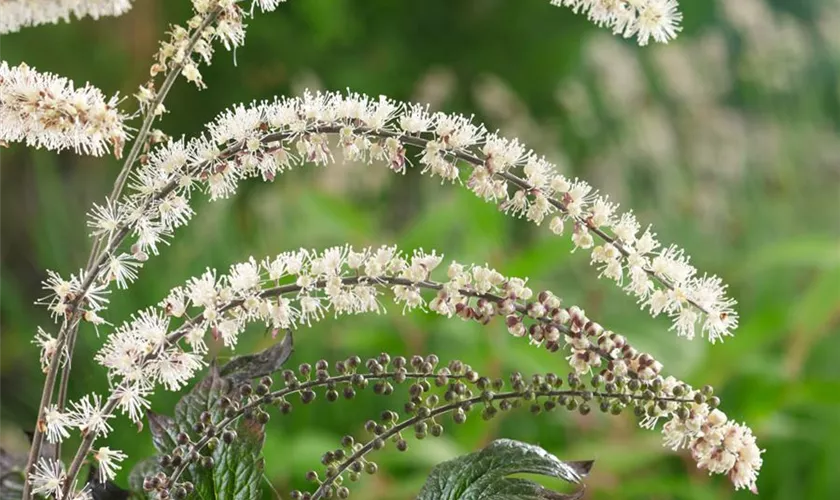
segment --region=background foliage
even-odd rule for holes
[[[536,288],[547,287],[658,357],[669,372],[695,385],[715,384],[729,416],[748,422],[767,451],[759,486],[762,498],[832,498],[840,494],[840,364],[840,224],[840,142],[835,134],[840,116],[840,6],[835,0],[683,2],[686,31],[673,45],[641,49],[605,34],[572,14],[541,1],[465,0],[398,2],[383,0],[292,0],[273,14],[253,19],[245,46],[233,56],[220,54],[203,75],[210,88],[200,92],[181,80],[171,94],[163,127],[168,133],[193,135],[219,111],[234,103],[299,92],[305,87],[354,90],[432,103],[433,108],[474,113],[490,127],[515,136],[606,191],[656,227],[661,239],[685,246],[699,268],[723,276],[740,302],[742,324],[735,338],[717,346],[679,341],[608,283],[597,282],[584,254],[570,254],[567,243],[499,214],[464,190],[439,186],[412,173],[396,177],[383,168],[348,165],[299,169],[268,184],[246,183],[234,199],[197,207],[200,214],[144,271],[135,286],[113,296],[108,319],[118,324],[133,311],[159,301],[170,287],[205,269],[300,247],[397,243],[403,248],[432,247],[461,262],[487,262],[505,274],[530,276]],[[116,160],[82,158],[14,147],[2,151],[2,446],[22,453],[27,443],[21,429],[32,426],[42,380],[32,339],[37,325],[50,326],[44,310],[33,306],[46,267],[67,274],[84,264],[88,249],[83,213],[107,193],[120,165]],[[537,443],[564,460],[596,459],[587,495],[591,498],[739,498],[725,479],[705,477],[688,458],[662,449],[658,434],[637,429],[631,417],[578,416],[563,412],[533,417],[522,411],[484,424],[477,417],[437,438],[414,444],[410,454],[380,453],[380,473],[360,483],[356,497],[377,500],[408,498],[417,493],[433,464],[476,450],[499,436]],[[488,374],[561,370],[564,362],[509,337],[500,323],[486,328],[434,316],[394,315],[326,321],[297,335],[293,362],[343,359],[350,355],[436,353],[445,361],[458,357]],[[151,57],[168,23],[186,20],[188,1],[139,0],[126,17],[27,29],[3,38],[1,57],[129,95],[146,79]],[[363,421],[403,402],[362,395],[353,405],[300,407],[289,417],[271,419],[266,438],[266,478],[281,492],[304,487],[303,474],[346,433],[360,434]],[[82,327],[70,397],[105,388],[104,370],[91,360],[102,340],[91,327]],[[154,452],[151,439],[121,418],[108,442],[137,460]],[[267,347],[273,340],[258,328],[240,341],[241,353]],[[158,394],[154,410],[170,414],[178,394]]]

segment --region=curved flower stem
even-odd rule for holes
[[[470,406],[483,401],[483,396],[479,395],[461,401],[443,405],[433,409],[424,416],[419,415],[406,419],[390,428],[384,433],[369,441],[338,466],[335,473],[325,478],[313,495],[310,500],[318,500],[324,497],[335,480],[339,477],[355,462],[361,459],[367,454],[374,450],[374,444],[377,439],[385,441],[406,429],[420,422],[426,421],[451,411]],[[533,394],[536,397],[582,396],[587,391],[571,390],[535,390]],[[493,396],[493,401],[513,399],[519,399],[523,397],[523,392],[510,391],[502,393],[498,393]],[[607,399],[628,396],[632,399],[642,399],[641,395],[627,395],[603,392],[589,392],[592,396]],[[664,401],[669,401],[683,403],[690,403],[691,401],[678,398],[658,398]]]
[[[354,127],[353,132],[358,134],[374,136],[384,138],[393,138],[404,144],[410,145],[424,150],[430,141],[420,136],[405,135],[382,130],[372,130],[365,127]],[[625,259],[631,254],[619,240],[611,236],[593,224],[591,220],[576,217],[572,217],[577,223],[586,226],[588,230],[594,233],[604,241],[616,247]],[[444,152],[475,167],[484,166],[486,162],[477,156],[461,149],[455,149]],[[493,175],[502,178],[512,185],[527,191],[535,189],[526,180],[509,172],[495,172]],[[674,286],[671,282],[651,269],[645,268],[647,274],[667,288],[673,290]],[[335,134],[340,132],[343,127],[337,126],[316,127],[306,132]],[[294,135],[290,133],[274,133],[266,136],[262,139],[263,143],[275,141],[279,139],[286,139]],[[562,201],[553,197],[548,198],[549,203],[563,213],[568,214],[568,209]],[[708,313],[708,311],[692,300],[688,300],[692,305],[704,313]]]
[[[173,67],[164,81],[153,102],[122,168],[114,184],[110,198],[117,199],[121,194],[130,173],[145,143],[155,118],[155,111],[164,101],[205,29],[217,18],[221,10],[216,8],[207,15],[189,40],[184,58]],[[64,323],[57,338],[57,352],[66,352],[67,360],[62,370],[57,404],[61,411],[65,406],[72,358],[81,317],[78,306],[92,284],[96,275],[94,271],[102,265],[105,259],[97,258],[102,239],[97,237],[94,241],[86,266],[86,278],[77,299],[71,304],[71,320]],[[54,358],[50,364],[44,385],[36,424],[25,471],[30,471],[39,457],[43,442],[43,434],[40,430],[40,424],[44,417],[44,411],[51,401],[58,372],[58,363]],[[30,500],[31,494],[28,479],[24,484],[22,500]],[[60,443],[56,447],[57,456],[60,456]]]
[[[443,284],[431,280],[413,281],[408,279],[388,276],[370,277],[356,277],[345,277],[341,279],[341,285],[355,285],[363,283],[370,283],[380,285],[394,285],[423,288],[430,290],[442,290]],[[264,290],[259,294],[260,298],[275,297],[299,292],[304,289],[296,284],[287,284]],[[173,344],[185,336],[191,327],[201,320],[195,319],[186,322],[166,337],[167,344]],[[479,293],[471,289],[463,288],[458,290],[461,295],[478,298],[483,298],[498,303],[506,299],[498,295],[487,293]],[[245,300],[237,299],[220,308],[217,312],[222,313],[234,308],[242,306]],[[594,346],[590,346],[590,350],[609,360],[613,359],[610,354]],[[526,306],[516,303],[515,307],[518,313],[526,314]],[[310,286],[316,288],[323,288],[328,284],[324,281],[318,281]],[[570,329],[564,325],[554,325],[564,333],[571,333]],[[549,318],[541,317],[536,321],[550,322]],[[151,360],[152,353],[146,358]]]
[[[426,280],[417,282],[407,279],[388,276],[368,277],[353,276],[341,278],[342,285],[349,286],[367,283],[385,286],[399,286],[416,287],[431,290],[439,290],[443,288],[442,283]],[[84,438],[68,471],[68,477],[77,472],[84,458],[90,451],[96,436],[88,433]],[[203,317],[199,316],[183,323],[176,329],[167,335],[165,341],[166,345],[173,345],[187,335],[191,328],[204,321]],[[265,289],[258,295],[262,298],[275,297],[299,292],[304,289],[296,284],[288,284]],[[495,302],[501,302],[506,299],[498,295],[486,293],[479,293],[474,290],[465,288],[458,291],[465,296],[480,298]],[[111,414],[116,408],[118,401],[116,394],[112,393],[103,409],[104,414]],[[244,299],[236,299],[219,308],[217,312],[222,313],[244,305]],[[588,349],[609,360],[613,359],[611,355],[593,344]],[[158,354],[154,351],[146,355],[144,361],[148,362],[154,360]],[[314,283],[309,287],[320,288],[326,287],[327,283],[322,280]],[[525,306],[517,303],[515,307],[517,311],[524,314],[526,310]],[[555,326],[566,333],[570,333],[567,327],[559,324]],[[550,322],[549,318],[535,318],[535,321]]]
[[[347,383],[351,381],[355,374],[348,374],[331,377],[323,381],[315,380],[299,384],[295,387],[288,387],[270,393],[243,406],[232,416],[226,417],[215,425],[217,433],[241,417],[247,410],[254,409],[264,404],[269,400],[273,401],[308,389],[325,386],[331,383]],[[388,380],[393,379],[397,376],[397,372],[385,372],[377,375],[371,374],[364,374],[365,380]],[[174,484],[190,463],[185,461],[172,472],[169,478],[169,484]],[[436,376],[434,372],[409,372],[401,374],[408,379],[423,379]],[[205,435],[191,446],[190,451],[200,451],[212,437]],[[448,379],[462,379],[467,375],[449,374]]]

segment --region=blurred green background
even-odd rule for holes
[[[200,92],[182,80],[174,87],[162,127],[168,134],[193,136],[219,112],[234,103],[299,93],[305,88],[346,89],[432,103],[433,109],[464,112],[522,140],[561,165],[564,172],[585,178],[655,226],[661,240],[684,245],[698,269],[723,276],[739,301],[742,327],[721,346],[675,339],[664,319],[652,320],[614,286],[598,281],[585,253],[569,254],[571,244],[527,223],[507,218],[460,188],[442,186],[413,172],[397,177],[384,168],[349,165],[299,169],[281,176],[272,184],[245,183],[235,198],[211,204],[198,197],[198,215],[145,270],[132,288],[114,295],[106,318],[117,325],[134,310],[159,302],[170,288],[205,269],[304,246],[400,244],[404,249],[431,247],[460,262],[487,262],[506,274],[530,277],[535,288],[548,288],[657,357],[670,373],[695,385],[715,384],[728,416],[751,425],[767,453],[758,485],[761,499],[840,498],[840,278],[840,4],[834,0],[683,2],[685,31],[672,45],[638,48],[543,0],[427,0],[419,3],[378,0],[294,0],[250,22],[245,46],[234,56],[221,50],[203,74],[209,88]],[[32,339],[38,325],[54,329],[44,309],[34,306],[46,268],[69,274],[84,265],[88,250],[84,213],[108,192],[120,165],[114,158],[82,158],[13,146],[2,151],[2,447],[23,454],[27,443],[20,429],[32,427],[42,380]],[[733,492],[727,480],[699,472],[688,456],[663,449],[658,433],[638,429],[631,417],[582,416],[561,412],[533,417],[523,410],[485,424],[477,416],[461,427],[449,426],[443,438],[414,443],[408,455],[386,450],[378,456],[382,472],[356,486],[356,498],[379,500],[412,498],[433,465],[504,436],[538,444],[564,459],[596,459],[587,498],[718,499],[750,496]],[[297,334],[294,362],[343,359],[350,355],[436,353],[444,360],[460,358],[487,373],[561,371],[564,361],[509,337],[499,322],[483,327],[419,313],[404,317],[396,314],[329,320]],[[188,18],[188,1],[139,0],[125,17],[33,28],[2,37],[2,57],[130,96],[147,77],[151,58],[168,25]],[[346,433],[360,434],[362,423],[387,407],[401,408],[403,391],[388,400],[363,395],[356,403],[329,406],[324,402],[271,420],[265,451],[267,476],[280,493],[305,486],[303,476]],[[91,361],[105,334],[84,327],[74,361],[71,397],[107,389],[103,369]],[[151,439],[121,418],[107,444],[127,452],[132,462],[153,453]],[[256,327],[240,341],[241,352],[265,347],[271,341]],[[158,394],[152,408],[169,413],[178,395]],[[119,479],[125,485],[129,462]]]

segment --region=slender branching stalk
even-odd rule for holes
[[[287,369],[283,374],[285,388],[271,391],[273,380],[268,376],[261,378],[258,384],[230,388],[216,403],[223,417],[213,422],[213,411],[203,411],[190,433],[181,431],[176,438],[178,445],[171,453],[160,456],[160,467],[171,472],[162,472],[146,477],[144,488],[163,497],[183,498],[193,491],[193,484],[180,479],[190,465],[213,467],[213,457],[203,453],[205,449],[212,451],[236,439],[236,432],[229,428],[243,417],[264,426],[271,419],[265,409],[275,406],[283,416],[294,409],[288,398],[296,393],[303,404],[312,404],[317,398],[316,389],[325,390],[324,399],[330,403],[353,399],[358,391],[372,386],[374,393],[387,396],[394,392],[394,384],[411,384],[408,391],[410,399],[402,410],[411,416],[400,420],[397,412],[384,410],[379,422],[368,420],[363,427],[374,436],[365,443],[358,443],[350,436],[344,436],[341,449],[325,453],[322,462],[327,468],[323,480],[312,470],[306,477],[319,485],[314,494],[293,492],[291,498],[313,500],[326,496],[346,498],[350,492],[342,483],[347,472],[351,481],[357,481],[362,471],[375,473],[377,465],[366,458],[368,454],[385,446],[386,441],[394,441],[398,450],[406,451],[409,446],[401,434],[411,428],[416,439],[441,435],[443,429],[439,417],[451,413],[456,424],[463,423],[472,409],[482,407],[482,419],[489,420],[499,412],[526,405],[533,413],[562,408],[588,414],[595,402],[603,412],[617,415],[627,406],[634,407],[638,416],[644,416],[651,405],[675,405],[685,411],[697,401],[692,397],[676,397],[662,387],[662,383],[609,385],[605,389],[596,377],[588,385],[575,375],[569,376],[566,381],[554,374],[536,375],[526,380],[519,372],[510,376],[511,391],[504,391],[503,379],[492,380],[482,376],[462,361],[455,360],[440,368],[438,356],[393,357],[384,353],[362,365],[358,356],[338,362],[332,375],[326,360],[320,360],[315,365],[301,364],[297,373]],[[569,389],[560,389],[567,382]]]
[[[476,407],[485,419],[522,405],[537,413],[563,407],[586,415],[594,406],[616,415],[629,407],[647,429],[661,421],[665,446],[688,449],[699,468],[729,476],[736,487],[754,490],[762,455],[749,428],[727,419],[711,386],[696,389],[674,377],[662,377],[663,366],[650,354],[639,352],[622,336],[595,323],[578,306],[566,306],[552,291],[533,292],[524,278],[508,277],[485,265],[448,264],[445,280],[432,276],[443,256],[418,250],[409,255],[387,246],[357,250],[345,245],[319,252],[302,250],[233,265],[226,275],[210,270],[171,291],[159,306],[142,310],[109,334],[95,359],[108,370],[110,394],[92,394],[66,404],[73,356],[82,321],[102,327],[111,283],[126,289],[149,257],[195,214],[188,201],[196,190],[207,192],[212,200],[229,197],[244,178],[259,177],[268,182],[297,164],[327,165],[337,148],[347,161],[382,162],[401,175],[416,161],[421,173],[463,186],[509,215],[542,224],[559,236],[569,223],[575,249],[587,250],[600,276],[613,281],[653,315],[668,315],[677,334],[690,339],[699,334],[714,342],[732,335],[739,319],[721,278],[699,273],[679,246],[660,244],[654,232],[582,180],[567,178],[541,156],[461,115],[429,112],[428,107],[352,93],[316,93],[235,107],[219,115],[198,138],[174,141],[153,127],[178,76],[205,88],[198,66],[210,63],[216,40],[230,50],[244,43],[245,0],[193,0],[194,16],[183,26],[172,26],[155,57],[150,80],[136,93],[143,121],[107,199],[91,211],[92,247],[85,267],[67,280],[50,270],[43,286],[51,293],[41,301],[60,325],[55,338],[40,329],[36,339],[46,376],[25,471],[24,500],[36,494],[66,500],[88,498],[76,481],[98,438],[106,436],[118,409],[139,424],[157,386],[179,391],[206,365],[207,333],[232,349],[248,323],[261,322],[274,331],[299,329],[325,317],[382,311],[381,296],[387,291],[405,312],[419,309],[486,325],[499,315],[511,335],[565,356],[568,376],[511,374],[507,391],[503,379],[489,380],[459,360],[440,368],[437,355],[405,357],[383,354],[362,365],[358,356],[336,364],[334,374],[325,360],[283,372],[285,387],[271,391],[272,378],[266,375],[254,386],[227,387],[215,411],[204,411],[190,432],[179,433],[175,450],[159,458],[163,471],[147,478],[143,487],[163,498],[185,498],[194,486],[183,478],[194,464],[212,467],[211,451],[236,439],[232,426],[244,418],[263,426],[269,421],[268,405],[288,414],[293,394],[308,405],[322,389],[328,402],[351,398],[370,384],[376,394],[392,395],[395,384],[410,383],[404,418],[389,410],[363,426],[373,437],[361,443],[346,435],[340,448],[323,455],[324,475],[311,471],[306,478],[318,485],[314,493],[292,492],[293,499],[347,498],[350,490],[343,484],[378,468],[367,456],[391,440],[401,452],[409,447],[402,434],[412,431],[417,439],[441,435],[444,414],[461,424]],[[117,95],[108,100],[93,86],[75,89],[71,80],[3,62],[0,66],[0,141],[100,156],[111,149],[119,159],[128,134]],[[676,0],[551,0],[642,44],[673,40],[682,19]],[[130,0],[98,1],[75,7],[60,6],[44,14],[31,2],[0,2],[0,33],[68,16],[61,9],[79,16],[117,15],[130,8]],[[126,454],[103,446],[93,453],[102,481],[112,478]],[[71,429],[78,429],[82,440],[65,473],[61,460],[61,444]],[[273,11],[283,0],[250,0],[251,10]],[[55,459],[43,457],[44,439],[56,447]]]

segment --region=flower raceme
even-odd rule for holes
[[[99,315],[107,307],[110,282],[123,289],[136,279],[144,262],[195,214],[189,204],[194,191],[207,192],[213,201],[233,195],[240,181],[254,176],[269,181],[297,164],[330,164],[338,153],[348,160],[384,164],[398,174],[417,164],[420,173],[463,186],[508,214],[545,226],[558,236],[569,230],[575,249],[586,250],[600,276],[615,282],[655,316],[667,314],[679,337],[707,336],[712,343],[732,334],[739,321],[720,278],[699,274],[680,247],[660,244],[654,232],[584,181],[559,174],[554,166],[514,139],[503,138],[462,115],[430,112],[425,106],[349,93],[320,93],[232,107],[207,126],[206,134],[191,140],[170,141],[140,156],[141,149],[167,140],[162,132],[150,130],[155,118],[166,110],[162,102],[179,74],[203,89],[200,63],[210,64],[216,40],[230,50],[243,44],[246,19],[256,8],[270,12],[285,0],[250,0],[250,14],[245,0],[193,0],[194,15],[184,26],[173,26],[155,57],[150,79],[137,94],[144,120],[111,197],[92,209],[89,224],[96,239],[89,266],[67,280],[51,272],[43,287],[50,293],[42,301],[64,324],[57,339],[40,329],[34,341],[41,348],[41,367],[55,375],[58,362],[73,355],[63,336],[79,317],[97,326],[109,324]],[[117,410],[140,423],[157,386],[180,391],[206,363],[208,337],[233,349],[249,322],[260,322],[275,330],[298,329],[330,316],[385,311],[381,298],[387,294],[406,312],[418,309],[486,324],[501,315],[509,333],[553,352],[562,351],[569,366],[570,410],[581,399],[581,413],[595,395],[603,411],[616,413],[632,407],[643,428],[653,428],[661,421],[664,446],[689,450],[699,469],[728,476],[737,489],[755,490],[763,455],[750,429],[727,418],[709,386],[698,390],[672,376],[662,377],[663,366],[653,356],[638,351],[621,335],[603,328],[576,306],[566,307],[551,291],[533,292],[525,279],[505,276],[488,266],[449,263],[441,280],[443,256],[418,250],[408,256],[394,247],[355,249],[345,245],[321,252],[301,250],[233,265],[226,274],[211,269],[173,290],[158,306],[141,311],[113,331],[95,359],[109,371],[110,395],[89,394],[67,407],[62,395],[57,405],[44,396],[37,431],[50,443],[60,443],[78,429],[84,440],[66,473],[61,462],[39,456],[40,442],[32,447],[28,484],[33,492],[65,499],[90,499],[88,488],[73,492],[80,466],[91,457],[97,462],[101,482],[112,479],[127,456],[106,446],[92,450],[93,440],[108,435]],[[118,158],[128,137],[116,96],[108,100],[90,85],[77,89],[66,79],[3,63],[0,72],[0,140],[100,156],[112,148]],[[629,39],[666,43],[678,34],[682,17],[676,0],[552,0]],[[0,2],[0,32],[69,17],[117,15],[130,8],[131,0],[59,0],[36,12],[45,1]],[[536,376],[531,389],[519,378],[511,399],[540,385]],[[130,171],[130,193],[121,195]],[[159,88],[154,81],[157,75],[167,76]],[[415,378],[433,375],[426,369]]]
[[[106,16],[119,16],[131,9],[133,0],[3,0],[0,4],[0,34],[15,32],[25,27],[69,21],[71,16],[77,18],[89,17],[96,19]],[[217,6],[236,8],[236,3],[248,3],[240,0],[193,0],[193,5],[197,12],[202,13],[206,12]],[[259,6],[262,11],[274,10],[278,4],[286,0],[252,0],[252,5]]]
[[[208,334],[232,349],[249,322],[260,322],[274,329],[296,329],[333,316],[385,311],[380,299],[387,290],[404,312],[418,309],[486,324],[499,315],[514,337],[527,337],[531,344],[566,353],[574,381],[591,375],[593,387],[603,385],[609,393],[625,393],[627,398],[648,401],[636,407],[643,427],[652,428],[661,420],[667,421],[663,429],[664,443],[671,448],[688,447],[701,467],[712,472],[729,474],[736,486],[753,488],[762,456],[747,427],[723,427],[725,415],[715,408],[720,404],[707,387],[697,391],[676,378],[660,376],[663,366],[650,355],[635,350],[626,339],[594,322],[578,306],[565,307],[557,296],[547,291],[535,293],[524,279],[505,276],[490,267],[452,263],[445,267],[445,281],[434,281],[434,275],[444,274],[442,255],[417,251],[407,256],[394,247],[355,249],[345,246],[318,252],[305,250],[293,251],[259,261],[252,259],[232,266],[226,274],[211,269],[173,290],[157,307],[141,311],[112,334],[95,359],[107,368],[113,392],[106,402],[94,394],[73,405],[74,411],[62,415],[54,406],[46,410],[46,436],[51,443],[68,437],[67,428],[76,427],[103,437],[110,432],[109,420],[117,408],[137,422],[149,406],[148,398],[158,384],[175,391],[185,386],[203,365]],[[690,410],[675,402],[681,398],[695,401]],[[725,440],[727,433],[735,433],[737,438]]]
[[[213,41],[220,41],[228,51],[244,44],[246,26],[243,21],[252,14],[256,6],[263,12],[273,11],[279,4],[287,0],[252,0],[250,13],[244,10],[241,5],[249,2],[238,0],[192,0],[194,15],[184,26],[175,25],[170,28],[168,39],[160,42],[160,47],[155,56],[155,61],[150,70],[152,78],[160,74],[165,74],[178,65],[184,65],[181,72],[188,81],[192,82],[199,88],[206,88],[198,68],[202,62],[209,65],[214,54]],[[157,108],[153,110],[147,109],[157,96],[154,84],[151,80],[145,86],[141,86],[135,97],[139,100],[141,107],[157,116],[165,111],[162,102],[157,103]]]
[[[3,0],[0,4],[0,34],[15,32],[24,27],[68,21],[71,16],[77,18],[90,17],[94,19],[105,16],[119,16],[128,11],[132,6],[132,0]]]
[[[23,63],[11,68],[5,61],[0,63],[0,140],[11,142],[24,142],[29,146],[57,151],[71,149],[78,154],[101,156],[112,147],[116,156],[120,157],[127,138],[127,133],[124,123],[126,117],[117,107],[120,100],[117,94],[108,100],[100,90],[88,84],[77,89],[71,80],[48,73],[41,73]]]
[[[403,173],[412,164],[406,148],[419,149],[417,161],[423,174],[463,186],[506,213],[542,225],[545,221],[553,233],[561,236],[569,225],[574,248],[588,251],[601,276],[617,283],[653,315],[668,314],[678,335],[693,339],[698,331],[713,342],[732,334],[738,323],[734,300],[726,296],[726,287],[717,276],[699,275],[683,250],[674,245],[662,246],[650,228],[643,229],[633,212],[619,212],[618,205],[584,181],[559,174],[555,166],[514,140],[491,133],[465,116],[430,112],[421,105],[400,103],[385,98],[373,99],[359,94],[307,93],[300,97],[236,106],[209,124],[207,134],[189,141],[175,140],[152,151],[130,181],[133,192],[118,202],[111,200],[93,210],[89,224],[95,232],[113,243],[102,256],[99,282],[115,281],[123,288],[136,276],[136,270],[174,231],[194,215],[188,200],[196,189],[208,192],[212,200],[232,195],[242,179],[256,177],[269,181],[297,164],[311,163],[323,165],[333,162],[334,151],[353,161],[386,163],[394,172]],[[119,243],[130,235],[131,247],[119,251]],[[329,135],[337,136],[337,146],[331,143]]]
[[[635,37],[641,46],[647,45],[651,39],[660,43],[665,43],[676,37],[681,28],[679,24],[682,20],[682,13],[678,11],[679,5],[677,0],[551,0],[551,5],[569,7],[576,13],[584,13],[590,21],[599,26],[604,26],[611,29],[615,35],[621,35],[626,38]]]
[[[646,45],[650,39],[663,43],[675,38],[680,29],[679,24],[682,19],[677,0],[551,0],[552,5],[568,7],[577,13],[584,13],[593,24],[610,28],[614,33],[629,37],[636,37],[640,45]],[[118,16],[128,11],[132,5],[132,0],[4,0],[0,5],[0,34],[14,32],[23,27],[66,21],[72,16],[78,18],[87,17]],[[252,0],[252,6],[258,6],[264,11],[272,10],[284,0]],[[219,2],[212,0],[192,0],[197,11],[205,11]],[[238,2],[225,2],[231,5]]]

